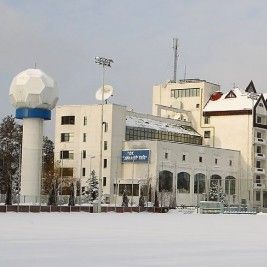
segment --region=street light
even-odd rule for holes
[[[98,208],[101,209],[102,187],[102,164],[103,158],[102,154],[103,146],[103,113],[104,99],[104,95],[105,77],[105,71],[107,67],[111,67],[111,63],[113,63],[113,60],[108,58],[100,57],[96,56],[98,57],[95,57],[95,63],[102,66],[103,73],[102,74],[102,88],[101,107],[101,122],[100,145],[100,155],[99,174],[99,191]]]

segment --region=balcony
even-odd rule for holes
[[[255,173],[258,174],[265,174],[265,169],[261,168],[255,168]]]
[[[255,144],[264,145],[266,144],[264,140],[265,139],[259,138],[255,138],[254,141]]]
[[[263,160],[265,159],[265,154],[261,153],[255,153],[255,157],[258,159]]]
[[[253,185],[253,189],[257,189],[255,190],[260,189],[265,189],[266,188],[265,184],[259,183],[254,183]]]

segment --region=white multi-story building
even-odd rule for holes
[[[122,191],[126,188],[133,204],[138,204],[138,198],[141,190],[146,193],[151,185],[153,198],[156,189],[164,206],[174,200],[179,205],[194,205],[199,201],[208,197],[209,192],[210,180],[214,180],[218,186],[220,185],[227,194],[230,203],[239,201],[240,191],[239,179],[240,175],[240,152],[235,150],[211,147],[202,145],[203,137],[191,126],[195,124],[190,119],[183,117],[166,118],[159,116],[137,113],[128,110],[123,106],[112,104],[105,104],[103,115],[104,119],[103,128],[103,142],[101,147],[100,137],[101,129],[101,105],[74,105],[58,106],[56,110],[55,143],[55,160],[59,162],[63,176],[71,176],[77,181],[81,181],[83,190],[86,190],[86,182],[90,177],[91,171],[95,170],[97,177],[100,172],[100,149],[102,149],[102,187],[106,202],[121,202]],[[178,107],[165,108],[166,112],[186,113]],[[196,91],[197,96],[201,93]]]
[[[220,90],[220,86],[201,80],[186,80],[175,83],[170,83],[163,85],[154,86],[153,91],[153,113],[161,116],[173,118],[181,118],[187,121],[191,121],[193,127],[204,137],[203,144],[208,146],[235,150],[240,151],[240,197],[244,199],[254,206],[258,206],[262,208],[267,208],[266,167],[267,106],[263,95],[256,92],[253,82],[252,81],[244,91],[236,88],[224,94]]]

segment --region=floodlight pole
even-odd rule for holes
[[[105,77],[105,73],[106,67],[111,67],[111,63],[113,63],[113,60],[102,57],[95,57],[95,63],[101,65],[102,67],[103,72],[102,73],[102,88],[101,107],[101,124],[100,129],[101,127],[100,136],[100,153],[99,172],[99,188],[98,207],[98,212],[101,212],[101,208],[102,192],[102,174],[103,156],[103,152],[102,154],[103,146],[103,118],[104,98],[104,93]]]

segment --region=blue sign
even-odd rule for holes
[[[150,151],[151,150],[145,149],[143,150],[126,150],[122,151],[122,163],[129,162],[136,162],[147,163],[149,161]]]

